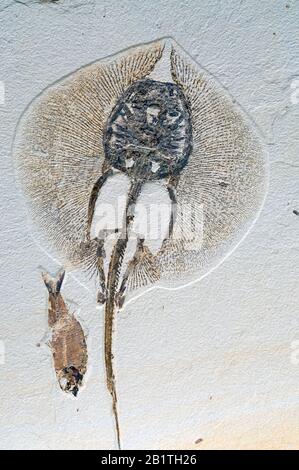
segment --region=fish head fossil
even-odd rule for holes
[[[77,396],[79,389],[82,384],[83,378],[83,376],[77,368],[73,366],[68,366],[57,372],[58,379],[60,387],[63,391],[73,394],[75,396]]]
[[[191,117],[186,99],[180,86],[174,83],[162,82],[150,79],[143,79],[132,84],[118,100],[107,121],[103,136],[105,153],[105,157],[111,166],[137,179],[146,180],[156,180],[179,174],[186,165],[192,149],[192,132]]]

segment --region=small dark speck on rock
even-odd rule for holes
[[[195,443],[196,444],[200,444],[203,440],[204,439],[200,438],[196,440]]]
[[[57,3],[60,1],[58,0],[39,0],[39,3]]]
[[[228,183],[226,183],[222,181],[223,182],[219,182],[219,185],[224,188],[228,186]]]
[[[293,215],[294,214],[298,216],[299,215],[299,211],[294,209],[293,211]]]
[[[289,3],[288,5],[287,3],[285,6],[286,9],[289,9],[290,7]]]

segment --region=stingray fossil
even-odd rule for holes
[[[176,286],[203,275],[225,257],[247,232],[255,219],[263,201],[266,183],[266,153],[258,132],[246,115],[217,81],[201,68],[172,40],[163,39],[150,44],[133,48],[112,58],[86,66],[44,91],[27,109],[18,126],[14,148],[17,170],[32,219],[41,229],[58,253],[63,264],[69,269],[87,269],[98,276],[98,301],[105,304],[105,336],[104,343],[107,386],[112,399],[119,448],[120,439],[112,348],[113,324],[115,313],[123,304],[125,296],[138,289],[159,282],[159,286]],[[144,239],[139,238],[135,254],[124,268],[123,263],[135,213],[135,206],[145,184],[156,181],[164,182],[172,206],[168,231],[156,253],[151,253]],[[129,177],[130,184],[122,227],[118,230],[106,275],[104,265],[106,232],[95,238],[90,237],[96,203],[106,182],[118,171]],[[179,238],[174,235],[184,226],[184,206],[193,203],[193,220],[203,217],[203,233],[192,232],[192,245],[185,233]]]

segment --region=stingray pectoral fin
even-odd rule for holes
[[[90,235],[91,227],[94,215],[95,207],[98,196],[101,189],[109,177],[113,175],[113,171],[110,167],[109,169],[105,170],[101,176],[98,179],[94,185],[91,192],[89,200],[88,209],[87,219],[86,238],[88,242],[90,239]]]

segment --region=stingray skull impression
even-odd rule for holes
[[[263,201],[266,185],[266,153],[257,131],[251,122],[225,90],[172,40],[163,39],[153,43],[130,49],[114,57],[83,67],[44,91],[27,109],[18,127],[14,149],[17,169],[31,218],[59,256],[64,269],[85,269],[97,279],[97,301],[105,305],[105,359],[107,386],[111,395],[118,442],[120,448],[120,433],[112,349],[113,324],[115,313],[123,306],[125,297],[134,291],[152,285],[174,288],[200,278],[218,264],[239,243],[255,220]],[[48,274],[43,275],[50,297],[50,326],[55,329],[55,341],[51,343],[57,375],[64,385],[63,390],[77,393],[86,369],[87,354],[83,331],[78,321],[71,317],[60,293],[62,273],[55,282]],[[152,230],[160,224],[150,216],[147,229],[135,229],[137,207],[148,187],[152,188],[150,208],[160,209],[160,202],[154,199],[161,189],[168,197],[169,211],[162,214],[163,229],[154,248]],[[111,183],[121,175],[126,180],[127,188],[121,224],[106,226],[97,214],[97,207],[101,207],[101,197],[109,187],[108,199],[113,199],[115,185]],[[62,344],[69,354],[58,360]],[[94,230],[96,217],[101,229]],[[128,249],[133,239],[134,250]],[[71,335],[65,325],[71,325]],[[108,257],[107,243],[111,244]]]

